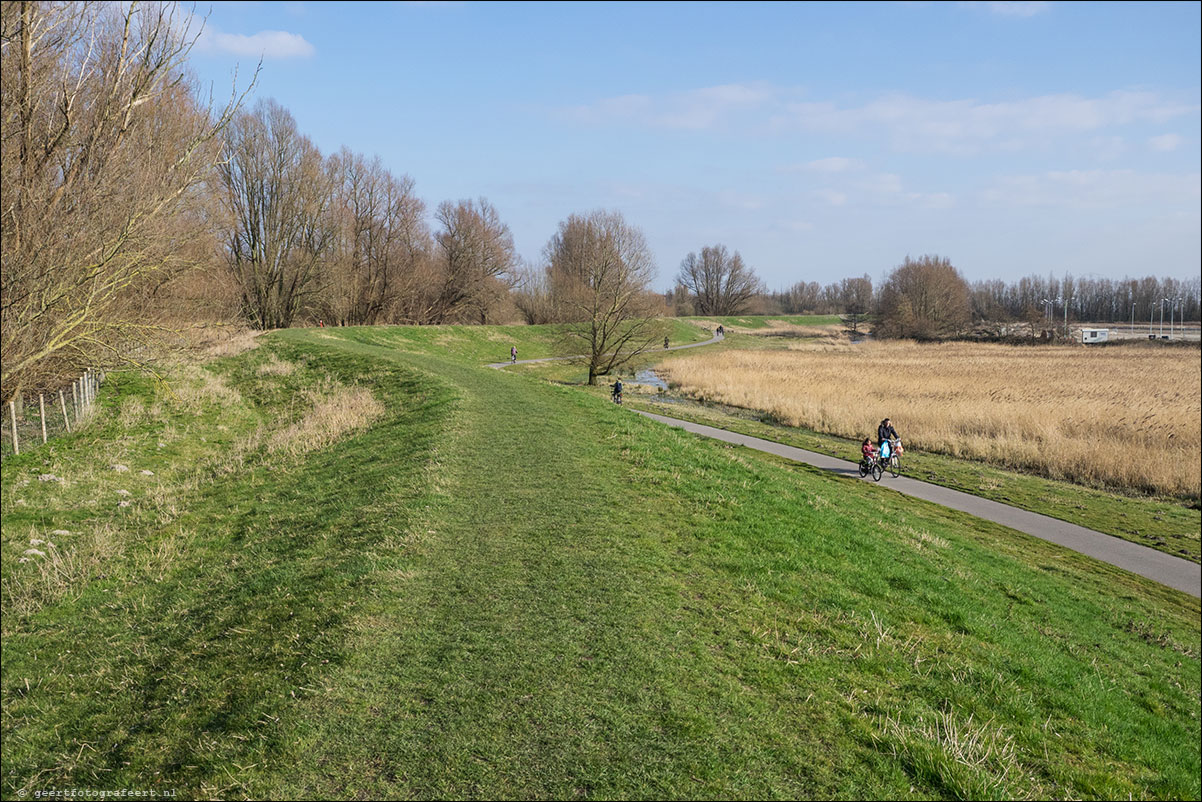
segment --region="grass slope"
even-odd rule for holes
[[[1202,511],[1178,499],[1120,494],[1006,470],[979,462],[909,449],[905,455],[904,473],[908,476],[1074,523],[1198,563],[1202,557]],[[626,398],[629,406],[854,461],[858,455],[860,443],[845,438],[776,423],[757,412],[680,399],[666,400],[658,395],[631,393]]]
[[[99,427],[57,445],[53,454],[4,461],[4,792],[59,787],[172,789],[189,797],[782,798],[1195,797],[1199,796],[1199,608],[1196,600],[1032,539],[921,502],[888,500],[860,484],[709,442],[638,418],[592,394],[477,367],[489,338],[473,331],[452,342],[421,330],[352,329],[277,333],[259,350],[214,366],[232,390],[121,429]],[[16,563],[30,529],[42,532],[89,498],[101,499],[69,527],[121,525],[124,544],[70,586],[13,615],[44,562]],[[261,425],[278,432],[310,414],[297,392],[323,379],[369,387],[386,409],[372,425],[308,453],[238,449]],[[114,506],[113,473],[87,473],[97,446],[164,477],[153,493],[134,484],[131,507]],[[36,483],[49,467],[67,482]],[[273,360],[296,368],[272,373]]]

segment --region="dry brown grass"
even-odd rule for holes
[[[780,320],[769,320],[765,326],[756,328],[746,328],[735,326],[726,327],[728,332],[765,337],[789,337],[793,338],[814,337],[822,337],[834,339],[845,337],[845,328],[840,325],[832,325],[810,326],[796,324]]]
[[[826,340],[795,345],[786,351],[730,351],[681,357],[666,364],[662,371],[671,382],[695,397],[768,412],[784,423],[853,438],[874,437],[877,423],[888,414],[908,446],[977,459],[1083,483],[1197,497],[1202,479],[1198,422],[1202,413],[1202,377],[1197,350],[1153,348],[1028,347],[963,343],[864,342],[858,345]]]
[[[262,332],[239,327],[219,327],[209,330],[205,330],[195,336],[196,344],[203,354],[213,358],[233,356],[258,346],[257,338]]]
[[[272,434],[267,441],[267,447],[270,452],[282,452],[298,455],[320,449],[333,443],[352,431],[365,427],[384,413],[384,407],[367,388],[359,387],[346,387],[331,381],[316,388],[309,393],[313,406],[307,414],[295,423]]]
[[[262,364],[256,369],[259,376],[270,375],[279,375],[281,376],[290,375],[295,371],[295,366],[293,363],[279,359],[275,354],[271,354],[267,362]]]

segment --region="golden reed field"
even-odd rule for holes
[[[1197,349],[1145,347],[1095,348],[1076,346],[1033,347],[963,343],[921,344],[905,341],[851,343],[831,339],[794,344],[787,350],[728,351],[677,358],[661,366],[665,378],[693,397],[769,412],[784,423],[853,438],[873,437],[880,419],[889,416],[908,447],[983,460],[1087,484],[1197,497],[1200,491],[1202,370]]]

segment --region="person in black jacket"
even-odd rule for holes
[[[893,427],[889,418],[885,418],[878,427],[878,439],[877,444],[879,449],[886,441],[899,439],[899,435],[894,427]]]

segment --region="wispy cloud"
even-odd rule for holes
[[[1050,171],[1042,174],[1001,177],[982,194],[981,199],[986,205],[1094,209],[1105,208],[1156,207],[1196,208],[1202,198],[1202,176],[1198,173],[1181,174],[1149,173],[1126,169],[1114,170],[1092,170]]]
[[[887,94],[858,105],[842,105],[829,101],[804,100],[804,90],[763,84],[731,84],[662,95],[630,94],[560,109],[557,117],[576,124],[632,126],[684,130],[727,130],[786,135],[798,132],[883,139],[896,150],[971,154],[987,150],[1009,152],[1050,145],[1060,138],[1077,138],[1085,134],[1113,136],[1109,130],[1132,124],[1165,124],[1183,117],[1196,116],[1202,108],[1196,98],[1178,99],[1151,91],[1115,91],[1095,98],[1065,93],[1000,101],[927,99],[906,94]],[[850,169],[854,164],[833,161],[824,166],[828,169]],[[823,159],[810,164],[810,169],[823,170]]]
[[[1154,150],[1162,152],[1168,152],[1176,150],[1183,142],[1183,137],[1171,133],[1150,138],[1148,142],[1150,147]]]
[[[787,171],[800,171],[822,173],[839,173],[862,170],[866,167],[865,162],[859,159],[844,157],[829,157],[783,168]]]
[[[283,31],[266,30],[250,35],[225,33],[210,27],[205,30],[197,43],[197,47],[205,51],[225,53],[243,57],[273,59],[308,58],[315,54],[315,48],[302,35]]]
[[[897,149],[945,152],[973,153],[984,149],[1014,150],[1047,144],[1057,137],[1086,134],[1134,123],[1162,123],[1199,112],[1199,104],[1167,99],[1153,92],[1116,91],[1094,99],[1070,94],[1048,95],[1001,102],[983,102],[975,100],[931,100],[898,94],[882,97],[860,106],[841,107],[829,102],[785,103],[785,112],[776,121],[781,127],[831,134],[862,134],[882,131]]]
[[[1031,1],[1025,1],[961,2],[959,6],[971,8],[982,8],[996,15],[1012,17],[1031,17],[1048,11],[1053,5],[1049,2]]]
[[[597,102],[562,108],[555,114],[562,119],[583,124],[631,123],[662,128],[694,130],[709,129],[755,116],[756,112],[778,101],[781,90],[767,85],[753,84],[728,84],[673,93],[657,97],[643,94],[632,94],[603,99]]]

